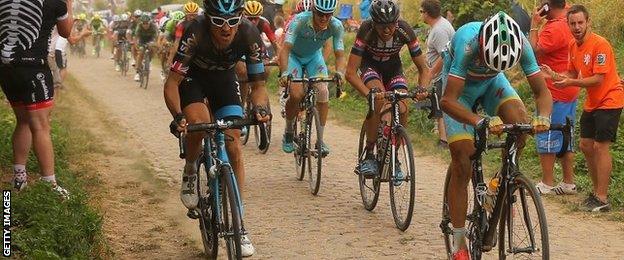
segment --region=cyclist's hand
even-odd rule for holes
[[[258,106],[255,108],[256,114],[255,112],[256,119],[258,122],[262,122],[262,123],[270,121],[272,116],[267,110],[264,106]]]
[[[481,129],[484,127],[487,127],[489,132],[493,134],[498,135],[502,134],[503,126],[503,122],[500,117],[496,116],[492,117],[489,117],[487,121],[485,118],[484,118],[480,120],[477,124],[476,128]],[[487,122],[487,126],[483,125]]]
[[[541,116],[535,116],[537,117],[533,117],[531,124],[532,124],[534,131],[534,133],[538,133],[548,131],[550,128],[550,119],[549,117]]]
[[[289,81],[289,75],[287,74],[283,74],[279,77],[278,81],[279,85],[285,88],[288,87]]]
[[[429,94],[426,88],[419,86],[417,86],[415,90],[416,98],[415,96],[415,101],[418,101],[426,99],[429,95]]]
[[[336,83],[338,86],[342,86],[342,85],[345,81],[345,77],[344,73],[340,72],[335,72],[334,75],[334,79],[338,80],[337,81]]]
[[[186,126],[188,125],[185,116],[181,113],[176,115],[170,125],[170,132],[175,136],[179,138],[180,137],[180,133],[186,133]]]

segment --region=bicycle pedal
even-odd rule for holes
[[[187,216],[192,219],[199,219],[200,217],[199,212],[196,211],[198,210],[192,209],[194,210],[189,209],[187,212]]]

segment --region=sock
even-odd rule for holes
[[[48,182],[52,183],[56,183],[55,175],[54,174],[52,175],[46,176],[42,176],[41,179]]]
[[[14,176],[15,180],[22,182],[26,181],[27,179],[27,175],[25,165],[19,164],[14,164],[13,167]]]
[[[184,175],[192,175],[197,173],[197,167],[195,162],[189,162],[187,161],[184,167]]]
[[[453,253],[457,252],[460,248],[465,248],[466,246],[465,241],[466,227],[456,228],[452,227],[453,237]]]
[[[293,134],[294,132],[294,119],[286,119],[285,133],[288,134]]]

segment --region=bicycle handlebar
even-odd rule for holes
[[[341,84],[340,80],[336,76],[332,77],[311,77],[295,78],[291,76],[293,75],[289,75],[288,78],[288,85],[293,82],[296,83],[312,83],[310,84],[317,83],[335,83],[336,85],[336,98],[339,98],[342,94]]]
[[[415,92],[408,92],[408,93],[396,91],[396,90],[392,91],[380,92],[376,89],[372,89],[369,93],[367,97],[368,103],[368,111],[366,119],[367,118],[368,118],[373,114],[375,105],[375,99],[380,96],[384,99],[389,100],[399,100],[411,98],[415,98],[418,94]]]
[[[257,119],[253,118],[248,118],[244,119],[240,119],[226,120],[228,121],[222,120],[217,120],[216,122],[210,123],[189,124],[186,128],[188,132],[197,132],[217,130],[223,130],[242,127],[252,125],[257,125],[258,123]]]

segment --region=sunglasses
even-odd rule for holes
[[[333,12],[331,13],[324,13],[317,10],[315,10],[314,13],[318,16],[325,18],[333,16]]]
[[[210,16],[210,20],[212,24],[218,27],[222,27],[227,23],[229,27],[234,27],[241,23],[242,17],[242,16],[231,17],[231,18],[226,19],[221,17],[215,16]]]
[[[259,17],[254,17],[248,16],[247,19],[251,21],[256,21],[260,19]]]
[[[375,23],[375,28],[382,29],[391,28],[396,27],[398,23],[387,23],[379,24]]]

